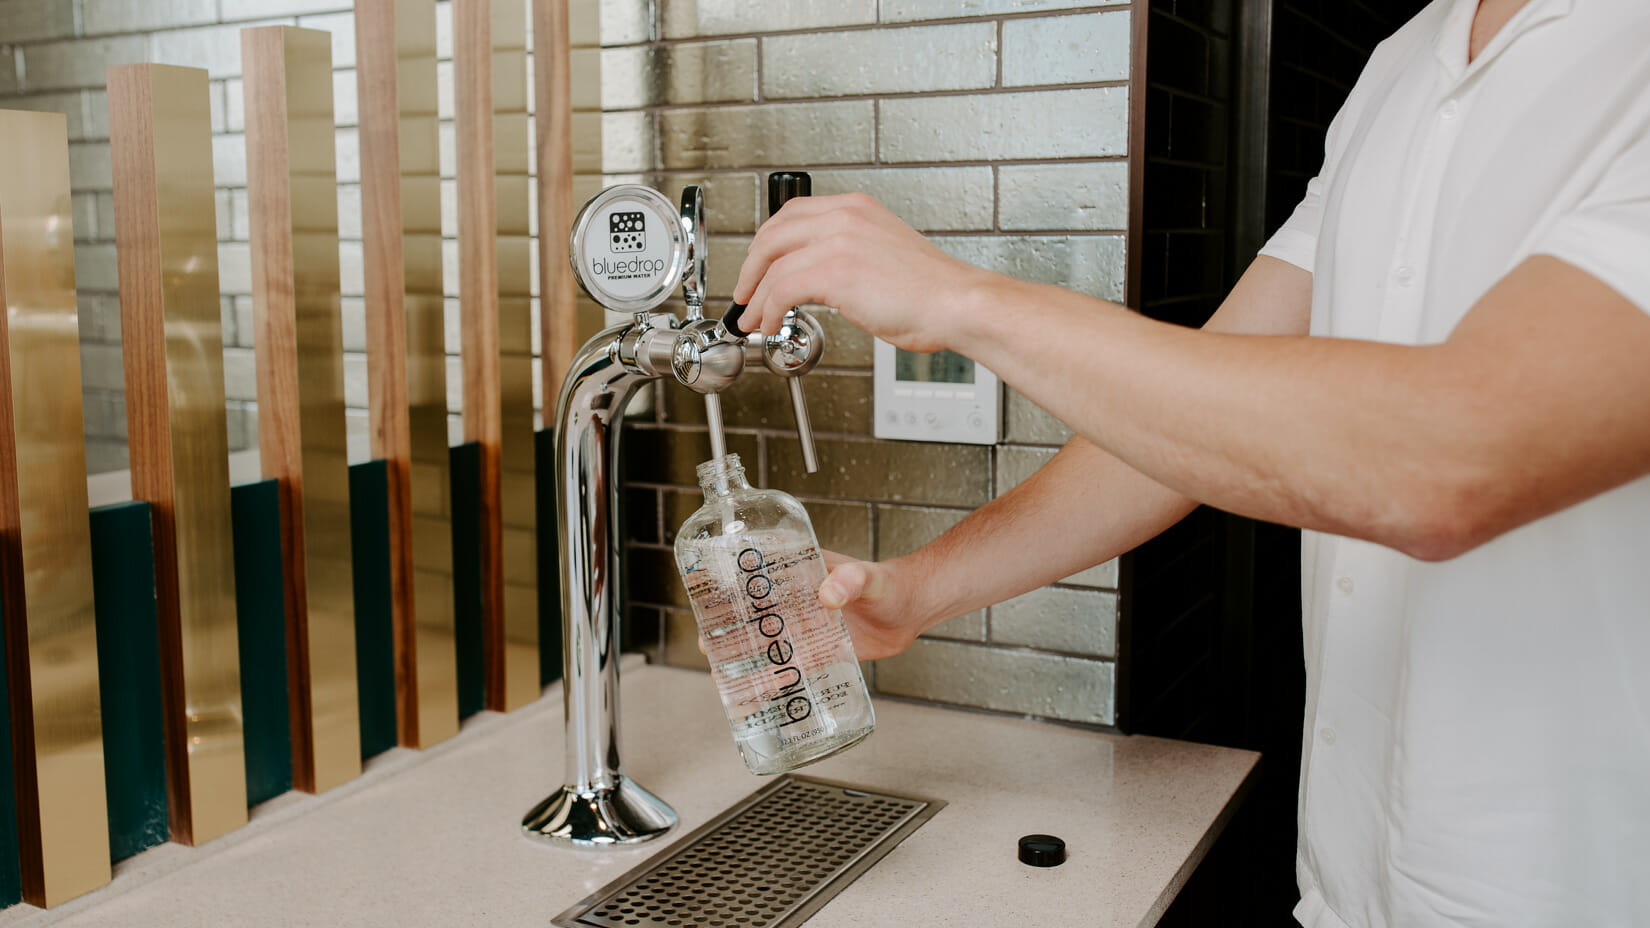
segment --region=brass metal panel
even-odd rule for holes
[[[16,777],[19,850],[24,899],[49,907],[108,883],[111,874],[93,601],[66,122],[63,115],[0,110],[0,273],[0,461],[0,610],[4,615]]]
[[[450,524],[437,113],[435,6],[433,0],[359,0],[355,6],[356,52],[361,155],[371,452],[388,463],[392,606],[395,623],[399,741],[419,748],[441,741],[458,731],[458,709],[451,582]]]
[[[245,823],[247,814],[218,277],[208,79],[205,70],[159,65],[128,65],[109,68],[109,99],[124,360],[133,496],[154,506],[158,603],[172,831],[175,840],[198,845]]]
[[[275,26],[242,30],[245,105],[260,451],[264,475],[283,481],[282,523],[293,783],[298,788],[319,793],[360,775],[362,754],[358,697],[334,149],[331,41],[328,32]]]
[[[527,73],[523,43],[527,13],[525,0],[457,0],[454,9],[461,315],[463,331],[464,435],[481,446],[481,580],[486,704],[504,712],[534,700],[540,692],[535,530],[533,378],[531,240],[527,214],[499,208],[499,199],[529,188],[526,93]],[[504,544],[506,526],[517,541],[524,536],[529,544]]]

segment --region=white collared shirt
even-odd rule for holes
[[[1452,561],[1426,564],[1377,545],[1310,532],[1303,538],[1303,597],[1307,678],[1296,918],[1311,928],[1382,926],[1650,926],[1650,478],[1644,478],[1506,534]],[[1437,0],[1378,48],[1329,133],[1324,168],[1291,219],[1262,251],[1313,272],[1313,334],[1408,344],[1439,343],[1490,287],[1531,254],[1551,254],[1589,272],[1650,313],[1650,3],[1645,0],[1531,0],[1469,65],[1466,54],[1477,0]]]

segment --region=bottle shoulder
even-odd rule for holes
[[[675,545],[678,551],[719,538],[750,534],[779,532],[798,535],[811,541],[813,535],[811,523],[799,501],[782,491],[752,488],[710,498],[683,522],[676,534]]]

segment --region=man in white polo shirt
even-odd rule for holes
[[[1641,0],[1438,0],[1379,47],[1329,132],[1325,163],[1302,202],[1201,333],[1152,322],[1100,300],[986,273],[951,260],[866,197],[795,199],[758,232],[735,294],[768,332],[791,304],[824,302],[876,335],[912,350],[954,349],[983,363],[1080,434],[1038,474],[919,552],[887,563],[838,563],[819,595],[849,617],[862,658],[892,655],[937,622],[1055,580],[1131,548],[1202,504],[1305,528],[1303,584],[1308,693],[1300,805],[1299,920],[1306,926],[1650,926],[1650,5]]]

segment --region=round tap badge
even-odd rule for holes
[[[688,258],[687,244],[676,205],[653,188],[628,183],[608,188],[585,204],[575,222],[569,244],[571,264],[582,287],[601,305],[619,311],[644,312],[668,299],[681,279]]]

